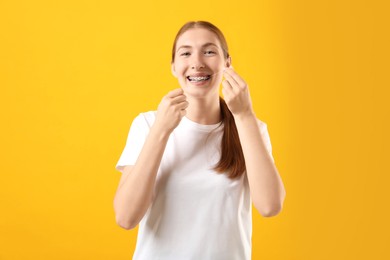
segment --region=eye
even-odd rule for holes
[[[211,54],[215,54],[217,52],[211,51],[206,51],[205,53]]]
[[[186,56],[190,53],[189,52],[185,52],[180,55],[181,56]]]

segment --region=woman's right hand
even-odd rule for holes
[[[183,117],[186,115],[186,109],[189,104],[182,88],[178,88],[171,91],[165,96],[162,99],[158,107],[156,120],[154,124],[158,127],[163,131],[165,131],[170,134],[178,125]]]

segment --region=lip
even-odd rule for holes
[[[186,78],[186,82],[187,81],[191,84],[197,86],[201,86],[209,84],[209,80],[210,82],[212,78],[212,76],[208,74],[204,74],[202,75],[198,75],[198,77],[201,76],[210,76],[208,80],[202,81],[197,81],[199,82],[194,81],[190,81],[189,78],[191,76],[187,76]]]
[[[188,78],[189,77],[199,77],[210,76],[213,74],[209,73],[210,74],[206,73],[195,73],[193,74],[185,76]]]

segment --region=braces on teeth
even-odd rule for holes
[[[190,77],[189,75],[188,79],[191,81],[199,81],[206,80],[210,78],[210,76],[204,77]]]

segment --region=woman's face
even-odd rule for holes
[[[185,93],[198,97],[203,97],[211,93],[218,93],[220,84],[221,84],[223,72],[223,68],[228,66],[225,59],[217,37],[213,32],[203,28],[195,28],[187,31],[180,36],[176,44],[176,50],[174,63],[172,65],[172,72],[179,82]]]

